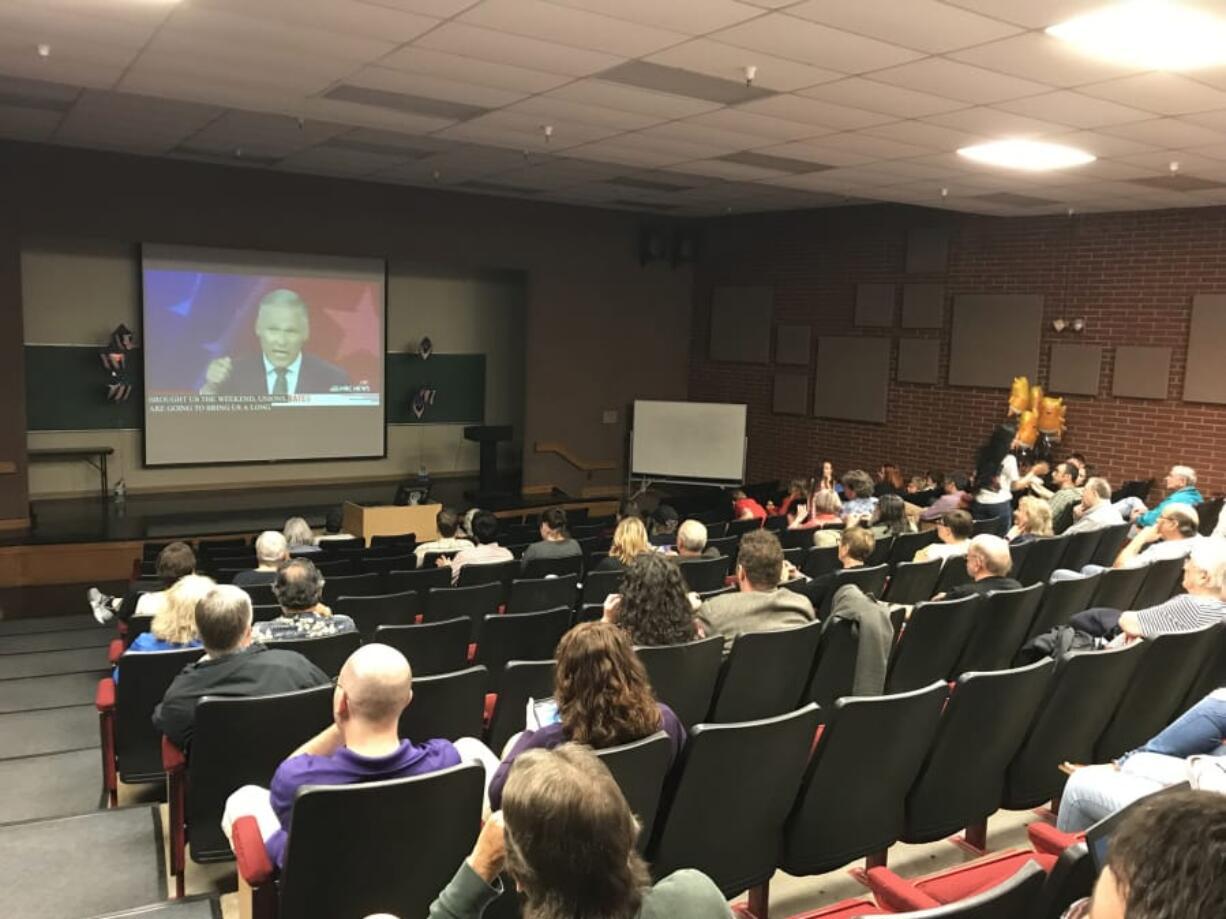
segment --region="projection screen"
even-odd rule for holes
[[[743,482],[746,444],[747,407],[742,404],[733,404],[638,400],[634,404],[631,475],[645,479],[702,482],[713,484],[739,484]]]

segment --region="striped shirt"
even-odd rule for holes
[[[1161,604],[1135,612],[1142,638],[1150,639],[1169,633],[1192,631],[1226,620],[1226,602],[1215,596],[1181,594]]]

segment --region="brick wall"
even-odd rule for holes
[[[1007,390],[896,383],[892,364],[886,425],[772,414],[773,367],[713,362],[706,358],[711,288],[726,284],[766,284],[775,286],[775,322],[809,322],[817,335],[885,335],[941,338],[940,380],[947,380],[951,295],[963,293],[1043,294],[1044,320],[1038,381],[1046,387],[1051,343],[1095,344],[1105,347],[1097,397],[1066,396],[1068,431],[1056,455],[1079,449],[1115,485],[1126,479],[1158,477],[1175,461],[1196,467],[1205,493],[1226,490],[1226,406],[1180,403],[1193,294],[1226,292],[1226,207],[1035,218],[992,218],[886,205],[822,211],[756,215],[711,221],[704,229],[704,253],[695,281],[695,305],[689,379],[691,400],[747,402],[750,408],[749,478],[753,480],[813,473],[826,457],[841,471],[853,466],[875,469],[883,460],[897,462],[907,474],[927,468],[971,468],[975,450],[1006,410]],[[946,284],[945,326],[942,330],[857,329],[851,320],[857,283],[898,283],[910,281]],[[1167,401],[1111,397],[1115,345],[1170,346],[1173,350]],[[948,271],[941,275],[907,275],[904,270],[907,230],[915,226],[944,226],[951,238]],[[1082,316],[1088,324],[1084,333],[1053,332],[1052,319]],[[1000,316],[1001,335],[1008,335],[1009,317]]]

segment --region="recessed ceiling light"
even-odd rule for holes
[[[1041,171],[1065,168],[1092,162],[1097,158],[1088,152],[1069,146],[1030,140],[1013,139],[993,142],[962,148],[957,151],[959,155],[974,161],[1003,167],[1028,171]]]
[[[1083,15],[1046,29],[1047,34],[1068,42],[1079,51],[1089,56],[1146,70],[1188,70],[1226,63],[1226,20],[1199,9],[1191,8],[1169,0],[1129,0]]]

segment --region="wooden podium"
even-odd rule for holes
[[[369,546],[370,537],[377,535],[397,535],[415,532],[418,544],[437,539],[436,517],[443,505],[437,504],[406,506],[385,505],[377,506],[364,506],[346,501],[343,507],[343,528],[345,532],[361,537]]]

